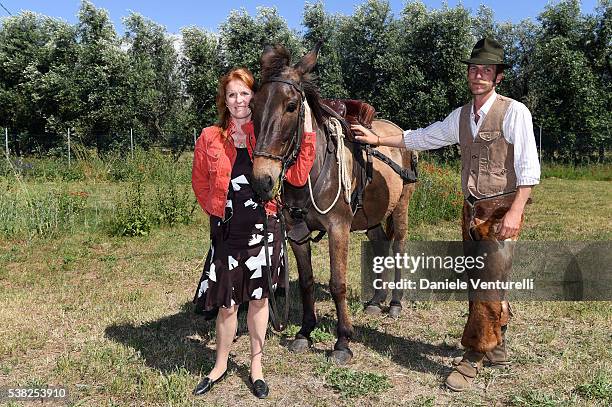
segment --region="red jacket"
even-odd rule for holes
[[[215,126],[211,126],[204,129],[196,142],[192,171],[192,186],[197,199],[200,205],[207,214],[223,218],[231,177],[231,171],[236,158],[237,152],[231,136],[224,140],[222,128]],[[304,137],[299,154],[295,163],[287,170],[285,178],[291,184],[299,187],[305,185],[315,157],[315,151],[316,133],[304,132]],[[242,125],[242,129],[247,136],[247,148],[252,160],[252,148],[256,143],[252,121]],[[275,201],[268,201],[265,206],[267,214],[276,214],[277,209]],[[231,135],[232,121],[228,130]]]

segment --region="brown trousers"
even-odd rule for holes
[[[515,193],[477,201],[472,205],[469,201],[464,201],[462,224],[462,231],[466,255],[476,255],[478,251],[487,250],[487,256],[486,267],[475,277],[474,271],[468,272],[469,278],[479,278],[486,281],[506,280],[509,275],[512,263],[513,245],[505,244],[497,240],[497,233],[501,227],[502,220],[514,200]],[[482,353],[486,353],[502,343],[502,326],[507,325],[510,315],[509,306],[505,298],[505,292],[499,291],[480,293],[475,297],[470,284],[469,316],[465,326],[461,342],[464,347]],[[510,239],[514,241],[518,239],[519,232]],[[478,241],[486,242],[482,244],[470,243]],[[487,295],[491,295],[491,300],[487,300]],[[521,221],[522,228],[524,217]]]

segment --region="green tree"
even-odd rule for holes
[[[471,20],[468,11],[462,6],[451,8],[445,7],[440,10],[428,11],[421,2],[408,3],[403,11],[400,21],[400,41],[399,50],[406,73],[398,88],[404,90],[397,98],[405,107],[406,112],[402,118],[402,126],[409,128],[422,127],[445,117],[454,109],[470,100],[466,85],[466,66],[461,62],[469,53],[474,42],[471,32]]]
[[[73,63],[75,52],[74,30],[65,23],[29,12],[25,12],[19,15],[5,19],[0,30],[0,97],[0,124],[9,128],[16,137],[12,142],[12,149],[16,152],[47,149],[54,146],[58,141],[54,133],[56,123],[55,118],[60,117],[65,120],[70,117],[69,112],[72,103],[65,90],[65,67]]]
[[[212,124],[216,121],[216,110],[215,99],[217,90],[218,78],[222,73],[222,69],[217,52],[217,37],[210,33],[195,27],[189,27],[182,30],[182,47],[181,70],[188,102],[188,109],[190,113],[191,121],[190,126],[198,130],[198,136],[201,129]]]
[[[180,119],[182,110],[181,81],[177,54],[174,48],[175,39],[168,35],[164,27],[136,13],[132,13],[123,20],[126,27],[126,32],[124,37],[129,63],[129,68],[127,79],[129,94],[129,109],[133,115],[131,127],[137,127],[139,135],[139,144],[146,145],[153,143],[159,143],[175,147],[184,145],[184,141],[191,138],[190,134],[181,131]],[[177,131],[181,133],[173,134]]]
[[[306,3],[304,10],[303,24],[307,29],[304,35],[304,46],[307,50],[312,49],[318,41],[323,41],[318,57],[314,72],[317,77],[322,97],[329,98],[347,98],[348,94],[344,86],[340,51],[343,46],[338,35],[341,24],[341,18],[335,15],[330,15],[325,12],[323,3],[319,1],[315,3]]]
[[[294,57],[296,61],[305,51],[297,34],[288,28],[286,21],[279,15],[276,8],[258,7],[256,18],[251,17],[244,9],[239,11],[233,10],[220,28],[219,45],[219,55],[221,70],[225,72],[234,67],[243,66],[252,70],[255,76],[259,79],[259,60],[265,45],[283,44]]]
[[[79,21],[77,25],[77,39],[79,46],[78,57],[72,73],[76,93],[79,99],[79,103],[75,125],[78,134],[85,145],[94,145],[100,150],[111,148],[114,141],[118,142],[126,137],[126,130],[131,114],[124,109],[128,90],[127,74],[129,70],[129,62],[127,54],[120,47],[120,43],[106,10],[98,9],[88,1],[83,1],[79,13]]]
[[[377,106],[381,88],[386,82],[387,76],[386,68],[388,66],[385,59],[392,35],[392,28],[393,16],[388,1],[369,0],[357,7],[354,15],[342,19],[339,34],[341,45],[340,49],[342,72],[346,88],[351,98],[363,99]]]
[[[578,163],[598,154],[599,158],[603,158],[602,149],[609,144],[610,106],[610,85],[593,56],[597,55],[600,44],[593,39],[598,35],[597,27],[605,26],[606,22],[598,23],[592,20],[597,17],[585,16],[580,13],[580,3],[576,0],[567,0],[554,5],[548,5],[539,17],[541,24],[531,61],[532,65],[530,71],[528,97],[537,125],[542,125],[544,134],[543,147],[548,158],[566,160]],[[599,18],[605,17],[606,13],[602,12]]]

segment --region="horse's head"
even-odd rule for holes
[[[318,51],[320,47],[320,42],[294,66],[290,66],[290,55],[283,46],[267,47],[261,57],[262,78],[260,88],[254,97],[253,112],[254,129],[257,139],[254,155],[252,185],[258,195],[265,200],[274,199],[280,188],[280,178],[283,168],[295,158],[299,144],[298,136],[304,120],[304,99],[307,98],[315,116],[319,119],[318,93],[312,82],[309,74],[316,63]]]

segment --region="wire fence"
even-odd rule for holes
[[[174,148],[181,151],[195,148],[196,141],[199,134],[197,128],[192,128],[192,134],[166,134],[165,138],[169,140],[183,140],[178,147],[167,144],[159,144],[151,141],[151,137],[147,135],[138,136],[133,129],[121,134],[116,133],[112,135],[99,135],[99,137],[112,142],[120,151],[124,151],[134,158],[134,152],[139,146],[149,148],[159,148],[162,150],[171,150]],[[67,160],[68,166],[70,166],[75,156],[74,152],[75,145],[80,145],[80,141],[74,142],[76,134],[71,128],[63,134],[56,134],[66,142],[56,144],[51,155],[58,157],[65,156]],[[5,127],[3,130],[4,136],[4,154],[7,160],[12,156],[18,157],[24,155],[21,150],[19,138],[23,134],[11,133],[9,128]],[[546,133],[542,126],[534,126],[534,135],[539,158],[541,164],[558,161],[554,154],[545,154],[546,149],[542,148],[543,142],[546,142]],[[609,161],[608,153],[609,151],[604,144],[598,150],[591,153],[591,156],[598,156],[596,161],[601,162]],[[50,135],[41,136],[33,134],[26,134],[29,139],[42,139]],[[147,141],[139,143],[139,139]]]
[[[173,147],[167,144],[162,144],[151,142],[152,137],[145,135],[142,138],[148,142],[144,143],[138,143],[139,136],[130,128],[126,136],[120,134],[106,135],[100,135],[97,137],[112,141],[114,145],[127,146],[127,152],[133,160],[135,150],[140,146],[146,146],[148,148],[158,148],[162,150],[171,150]],[[68,129],[65,134],[55,134],[66,141],[58,144],[53,147],[53,156],[60,157],[65,156],[69,167],[75,157],[75,145],[81,145],[77,140],[76,144],[74,139],[76,135],[72,129]],[[24,134],[11,133],[9,127],[3,128],[4,141],[3,146],[5,159],[9,160],[13,157],[19,157],[23,155],[20,144],[26,144],[19,141],[19,138]],[[194,149],[198,135],[198,130],[193,128],[191,134],[166,134],[164,138],[176,140],[183,140],[184,147]],[[25,133],[29,139],[42,139],[50,135],[43,136],[29,133]],[[192,139],[192,144],[186,141]]]

